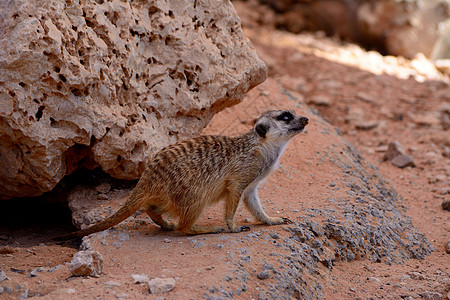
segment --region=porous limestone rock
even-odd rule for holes
[[[0,199],[38,195],[50,190],[66,175],[82,167],[94,168],[99,166],[112,176],[123,179],[135,179],[140,176],[149,157],[164,146],[199,134],[214,113],[241,101],[247,91],[264,80],[267,75],[266,67],[256,54],[249,40],[243,36],[239,19],[230,2],[221,0],[199,1],[88,1],[84,0],[64,1],[19,1],[0,1]]]

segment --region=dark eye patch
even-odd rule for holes
[[[285,111],[276,118],[277,120],[282,121],[290,122],[291,121],[295,118],[294,117],[289,111]]]

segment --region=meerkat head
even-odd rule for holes
[[[299,133],[303,131],[309,120],[305,117],[297,115],[294,111],[290,110],[275,110],[273,111],[269,111],[265,113],[260,117],[257,120],[254,127],[254,130],[258,136],[262,139],[273,140],[286,141],[290,139]]]

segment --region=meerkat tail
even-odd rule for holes
[[[109,217],[102,221],[92,226],[78,231],[63,235],[53,238],[53,240],[60,241],[81,238],[88,235],[105,230],[114,226],[120,223],[132,215],[142,207],[142,201],[137,201],[136,197],[132,194],[126,202],[119,210]]]

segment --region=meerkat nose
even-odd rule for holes
[[[309,121],[310,120],[306,117],[301,117],[300,119],[300,123],[303,125],[307,125]]]

